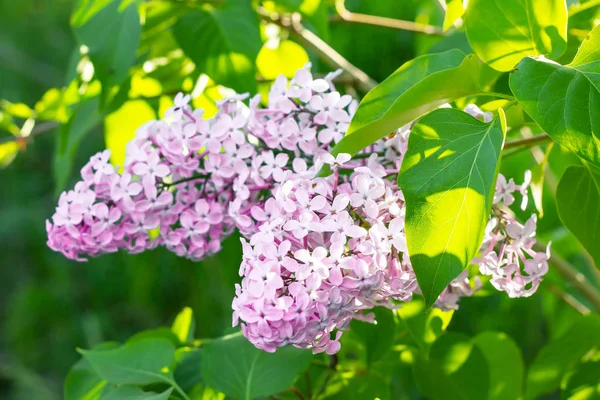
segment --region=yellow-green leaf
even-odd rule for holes
[[[108,115],[105,119],[105,138],[106,146],[111,152],[111,162],[113,165],[123,167],[125,159],[126,144],[135,137],[136,129],[141,125],[156,118],[155,112],[149,104],[142,100],[133,100],[127,102],[120,108],[116,111]]]
[[[270,48],[266,43],[262,48],[258,54],[256,62],[259,74],[266,80],[274,80],[278,75],[282,74],[288,77],[292,77],[298,69],[302,68],[309,60],[308,55],[302,46],[290,40],[286,40],[280,42],[276,48]]]

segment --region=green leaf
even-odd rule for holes
[[[198,384],[202,382],[201,365],[202,354],[200,349],[192,349],[187,347],[178,349],[175,356],[176,360],[176,366],[174,374],[175,380],[185,392],[189,392]]]
[[[256,92],[256,74],[255,61],[262,44],[260,38],[258,19],[249,2],[232,0],[227,0],[217,7],[207,6],[200,10],[183,16],[173,27],[173,32],[177,41],[186,55],[192,59],[199,71],[208,75],[216,82],[240,92]]]
[[[498,162],[503,143],[506,124],[503,112],[487,125],[464,112],[454,109],[439,109],[425,116],[413,127],[399,177],[399,184],[403,191],[406,203],[406,232],[408,249],[413,267],[427,307],[431,306],[445,287],[465,269],[479,250],[489,215]]]
[[[99,106],[99,97],[96,96],[91,98],[85,99],[75,105],[73,112],[67,123],[60,126],[59,131],[58,140],[54,156],[53,165],[53,170],[56,186],[57,193],[61,191],[66,185],[71,173],[73,161],[79,146],[86,134],[100,122],[101,117],[98,110]]]
[[[489,368],[490,378],[488,400],[511,400],[518,399],[522,392],[524,376],[524,363],[521,351],[512,339],[504,333],[488,331],[489,332],[482,332],[473,339],[473,343],[478,347],[487,361]]]
[[[404,304],[396,312],[421,350],[427,354],[432,344],[442,335],[449,324],[452,318],[454,311],[443,311],[434,307],[426,311],[424,300],[415,297],[411,302]]]
[[[563,386],[562,394],[561,398],[575,400],[600,400],[600,360],[580,364],[569,378]]]
[[[4,168],[8,166],[13,162],[17,155],[19,150],[19,144],[15,141],[11,142],[0,144],[0,169]]]
[[[142,331],[135,334],[129,338],[127,342],[131,343],[135,341],[150,339],[155,339],[159,338],[168,340],[176,347],[180,345],[181,343],[179,339],[175,333],[173,333],[171,329],[164,327],[157,328],[143,331]]]
[[[489,370],[486,359],[480,349],[476,346],[463,334],[449,332],[438,339],[432,346],[429,359],[425,358],[422,354],[418,356],[413,368],[413,376],[421,394],[432,400],[475,400],[488,399],[489,381]]]
[[[112,384],[147,385],[157,383],[165,383],[174,384],[173,373],[171,369],[174,362],[175,348],[169,340],[160,338],[149,338],[128,343],[117,349],[107,350],[80,350],[83,356],[101,378]]]
[[[136,386],[126,385],[113,387],[106,389],[100,400],[167,400],[173,390],[173,387],[161,393],[149,392],[145,392]]]
[[[112,87],[118,85],[128,76],[129,70],[135,63],[137,49],[140,42],[141,32],[141,25],[136,2],[116,0],[110,1],[80,0],[71,19],[71,25],[79,43],[88,47],[89,57],[94,65],[95,73],[103,85],[103,95],[107,95]]]
[[[582,44],[574,60],[565,66],[544,59],[524,58],[510,77],[510,88],[527,113],[558,143],[582,158],[600,167],[600,53],[598,49],[600,45],[600,26],[593,29]]]
[[[464,15],[465,11],[463,4],[463,0],[445,0],[446,7],[445,18],[444,17],[443,29],[446,30],[450,29],[455,23],[456,21]]]
[[[477,79],[479,67],[477,58],[471,55],[466,57],[460,50],[453,49],[446,52],[423,55],[408,62],[403,65],[379,85],[368,93],[361,102],[352,120],[346,135],[333,149],[334,154],[345,153],[354,154],[378,140],[394,132],[399,128],[428,112],[454,99],[478,92],[478,83]]]
[[[537,399],[542,394],[550,392],[558,387],[565,373],[585,355],[596,346],[600,346],[600,316],[592,314],[582,317],[576,322],[562,335],[542,348],[530,366],[528,371],[525,395],[525,399]]]
[[[600,170],[590,167],[571,166],[564,173],[557,188],[556,200],[560,218],[564,224],[576,237],[593,258],[598,268],[600,267]]]
[[[194,339],[195,321],[192,309],[189,307],[185,307],[176,317],[172,325],[171,329],[174,334],[179,338],[180,342],[185,343],[191,343]]]
[[[256,61],[258,71],[263,78],[267,80],[274,80],[281,74],[289,78],[293,77],[297,70],[302,68],[310,61],[307,53],[302,46],[290,40],[285,40],[280,42],[276,48],[270,48],[267,42],[261,49]]]
[[[523,57],[543,55],[553,58],[559,57],[566,50],[567,34],[567,8],[564,0],[470,0],[466,11],[465,22],[467,35],[472,48],[479,57],[495,69],[501,71],[510,71]]]
[[[64,388],[64,400],[95,400],[99,399],[106,385],[106,381],[99,377],[88,361],[83,357],[70,369],[65,381]],[[107,342],[95,347],[95,350],[105,350],[119,347],[119,343]]]
[[[365,346],[367,354],[367,363],[371,364],[384,356],[390,349],[393,343],[396,330],[396,326],[393,312],[386,308],[378,307],[373,310],[376,315],[376,324],[355,320],[351,324],[351,329]]]
[[[202,365],[203,377],[207,385],[230,396],[246,400],[272,395],[288,388],[292,385],[296,376],[307,368],[312,358],[311,351],[288,347],[280,348],[274,353],[270,353],[257,349],[244,337],[240,334],[233,334],[207,343],[203,351]]]

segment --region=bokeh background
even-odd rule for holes
[[[141,330],[169,324],[183,306],[192,306],[196,317],[196,337],[220,336],[231,324],[230,306],[238,276],[240,254],[239,239],[232,236],[219,256],[197,263],[189,262],[161,249],[138,255],[114,254],[80,263],[68,260],[46,247],[45,220],[52,215],[56,200],[55,186],[51,170],[57,131],[50,131],[29,141],[11,165],[0,171],[0,398],[52,400],[61,398],[63,380],[69,368],[78,358],[76,347],[87,348],[106,340],[123,340]],[[66,86],[69,61],[76,45],[68,21],[74,3],[70,0],[0,0],[0,99],[33,106],[49,88]],[[518,343],[527,362],[549,338],[558,335],[578,313],[556,294],[558,289],[579,297],[552,271],[537,296],[526,299],[510,300],[503,295],[485,291],[479,296],[462,300],[460,310],[455,315],[448,330],[474,334],[489,329],[506,332]],[[468,48],[462,33],[443,40],[403,31],[333,21],[329,25],[327,41],[338,51],[377,81],[381,81],[405,61],[425,52],[453,47]],[[352,0],[346,6],[354,11],[440,25],[443,19],[443,11],[437,1],[403,0],[386,1]],[[539,229],[542,239],[554,238],[556,250],[580,269],[595,286],[599,283],[577,241],[561,225],[555,210],[551,181],[544,202],[546,212]],[[91,155],[105,147],[103,129],[100,125],[82,141],[75,160],[76,172]],[[506,175],[519,174],[515,177],[520,183],[523,169],[536,163],[531,154],[523,153],[506,161],[502,167]],[[572,161],[558,149],[553,149],[549,172],[556,180]],[[309,51],[317,70],[328,71]],[[507,90],[506,82],[500,81],[495,91]]]

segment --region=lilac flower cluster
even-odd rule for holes
[[[513,193],[518,192],[522,195],[521,209],[525,210],[528,200],[528,189],[531,179],[531,171],[526,171],[523,184],[517,186],[512,178],[507,181],[503,174],[498,175],[494,199],[493,216],[486,227],[485,236],[480,251],[481,255],[472,262],[479,265],[481,274],[491,277],[490,281],[495,288],[501,291],[505,291],[510,298],[531,296],[537,289],[543,277],[548,271],[548,260],[550,256],[550,243],[544,252],[538,252],[532,249],[536,242],[535,236],[537,217],[534,213],[524,224],[519,223],[511,214],[509,210],[501,207],[501,205],[510,206],[515,200]]]
[[[86,257],[123,250],[135,253],[161,246],[196,261],[221,250],[221,242],[236,229],[242,234],[243,257],[239,272],[242,278],[233,301],[233,325],[240,325],[245,336],[258,347],[271,352],[287,344],[333,354],[340,349],[339,339],[353,318],[373,321],[368,311],[375,306],[396,308],[420,292],[407,252],[404,224],[404,199],[395,179],[407,149],[410,124],[367,148],[353,159],[348,154],[330,155],[331,148],[343,137],[358,103],[348,95],[341,95],[332,85],[335,73],[316,80],[306,67],[289,80],[280,76],[272,85],[266,107],[260,107],[262,98],[241,95],[218,102],[218,113],[212,118],[203,118],[203,111],[188,107],[189,96],[178,95],[162,121],[152,121],[140,127],[128,146],[122,172],[109,163],[110,151],[95,155],[81,171],[82,180],[61,196],[55,214],[47,224],[49,246],[69,258],[84,262]],[[514,297],[532,294],[547,269],[547,255],[534,252],[535,215],[523,227],[502,206],[514,203],[513,193],[520,192],[526,205],[528,180],[519,186],[499,175],[492,215],[477,262],[482,275],[491,275],[492,285]],[[434,305],[445,310],[456,309],[460,297],[470,296],[481,287],[480,276],[470,277],[466,270],[443,291]],[[464,110],[479,119],[490,119],[490,115],[471,104]],[[326,178],[317,175],[324,163],[334,172]]]
[[[314,79],[308,69],[301,69],[290,82],[281,76],[272,87],[268,109],[259,109],[260,95],[250,99],[249,107],[241,102],[248,96],[242,95],[219,102],[219,113],[212,119],[202,119],[203,110],[193,110],[187,105],[191,97],[179,94],[163,120],[150,122],[139,128],[134,139],[128,144],[123,172],[119,173],[108,163],[110,155],[108,150],[93,157],[82,170],[82,180],[71,190],[62,194],[52,222],[47,222],[48,246],[72,259],[84,262],[86,254],[92,256],[123,250],[136,253],[161,245],[181,256],[199,260],[220,250],[222,240],[237,228],[244,234],[253,233],[255,226],[249,215],[253,206],[262,203],[274,183],[283,179],[283,171],[290,168],[293,159],[311,161],[313,156],[324,152],[330,143],[340,139],[357,104],[351,97],[332,90],[333,74],[325,79]],[[160,230],[155,238],[150,237],[153,230]]]
[[[376,153],[361,162],[349,162],[350,155],[341,154],[334,158],[327,153],[320,159],[331,166],[333,174],[325,179],[316,176],[320,168],[319,161],[306,170],[304,166],[288,173],[285,181],[274,188],[273,195],[262,209],[257,206],[252,210],[259,216],[268,211],[269,218],[257,221],[258,231],[243,243],[243,259],[239,274],[244,277],[241,284],[236,286],[237,295],[233,303],[235,325],[241,318],[244,335],[259,348],[270,351],[287,344],[312,348],[316,352],[325,351],[330,354],[338,352],[341,333],[353,318],[362,318],[361,312],[380,304],[394,308],[395,302],[409,301],[418,287],[406,253],[406,240],[404,232],[404,205],[401,191],[388,176],[397,174],[398,166],[381,164],[382,159]]]

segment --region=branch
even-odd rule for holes
[[[19,142],[26,141],[33,137],[47,132],[59,126],[59,123],[55,121],[49,121],[40,124],[36,126],[26,135],[22,134],[24,130],[22,128],[20,136],[16,136],[4,138],[0,138],[0,144],[8,143],[13,142]]]
[[[555,295],[563,300],[574,309],[584,315],[589,314],[591,310],[574,297],[571,295],[563,291],[558,287],[553,285],[549,285],[548,290]]]
[[[552,254],[548,261],[549,265],[556,270],[568,281],[593,305],[596,310],[600,311],[600,293],[596,287],[595,287],[587,281],[585,276],[567,261],[556,254]],[[540,242],[535,245],[537,251],[545,251],[546,245]]]
[[[368,92],[378,84],[364,72],[352,64],[324,41],[312,32],[301,25],[301,14],[295,13],[282,15],[277,13],[271,13],[261,8],[256,11],[262,19],[268,22],[274,23],[289,31],[301,44],[312,49],[328,66],[334,69],[342,69],[351,77],[355,85],[362,91]]]
[[[536,144],[550,139],[550,136],[545,133],[544,134],[535,136],[528,138],[515,140],[506,142],[503,149],[506,149],[524,146],[526,147],[531,146]]]
[[[331,21],[339,21],[355,23],[360,23],[369,25],[385,27],[395,29],[421,33],[429,35],[444,36],[444,32],[441,28],[434,26],[422,24],[411,21],[400,20],[386,17],[376,16],[351,12],[346,9],[344,0],[336,0],[335,5],[338,15],[333,17]]]

